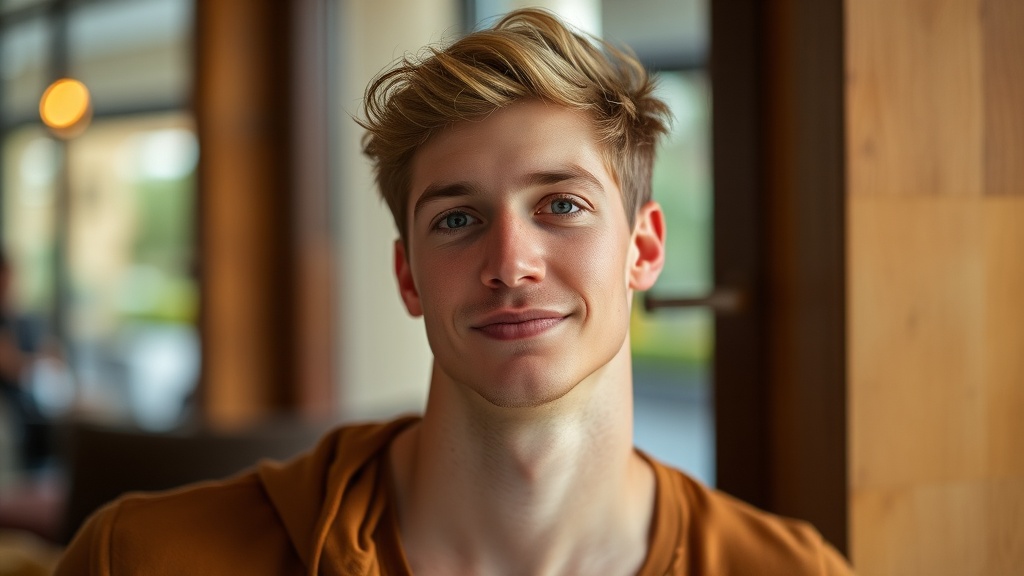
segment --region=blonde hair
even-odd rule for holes
[[[473,32],[445,48],[429,48],[424,59],[406,57],[389,70],[382,72],[367,88],[364,99],[364,120],[356,120],[364,127],[363,152],[373,161],[377,184],[394,217],[400,236],[406,240],[406,218],[413,156],[433,135],[457,122],[478,119],[522,99],[535,98],[585,112],[592,120],[599,142],[603,144],[607,162],[622,191],[624,207],[632,228],[638,209],[650,199],[654,149],[660,135],[664,134],[669,113],[665,103],[652,95],[654,83],[638,60],[606,42],[572,31],[551,13],[540,9],[524,9],[509,13],[490,29]]]

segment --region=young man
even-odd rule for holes
[[[633,449],[629,315],[633,292],[651,287],[663,266],[665,229],[661,209],[649,199],[652,156],[668,112],[635,59],[575,34],[546,12],[526,10],[509,15],[491,30],[474,33],[420,62],[407,61],[378,78],[367,91],[364,145],[396,222],[395,271],[402,300],[410,314],[423,317],[435,359],[424,417],[337,430],[309,454],[284,465],[268,464],[236,478],[168,494],[124,498],[95,515],[70,546],[60,573],[430,574],[761,575],[847,575],[847,564],[809,525],[765,514],[703,486]]]

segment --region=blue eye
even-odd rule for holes
[[[573,202],[567,199],[557,199],[552,201],[550,205],[552,214],[567,214],[579,211],[580,208]]]
[[[455,211],[448,214],[441,218],[436,227],[443,230],[450,230],[463,228],[470,225],[475,221],[474,217],[464,212]]]
[[[464,226],[468,224],[468,219],[467,215],[461,213],[449,214],[445,219],[445,223],[446,227],[451,228],[459,228]]]

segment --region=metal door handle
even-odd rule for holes
[[[708,295],[701,297],[659,297],[653,296],[649,293],[645,293],[643,300],[644,309],[649,312],[664,308],[682,308],[705,307],[710,308],[717,313],[724,314],[737,314],[742,312],[746,309],[748,297],[745,291],[736,288],[722,287],[714,290]]]

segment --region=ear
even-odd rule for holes
[[[395,273],[401,297],[409,314],[414,317],[418,317],[423,315],[419,297],[413,278],[403,242],[397,238],[394,243],[394,265]]]
[[[631,240],[629,267],[628,271],[629,287],[634,290],[644,291],[652,287],[663,269],[665,253],[665,234],[664,215],[659,204],[651,200],[639,209]]]

